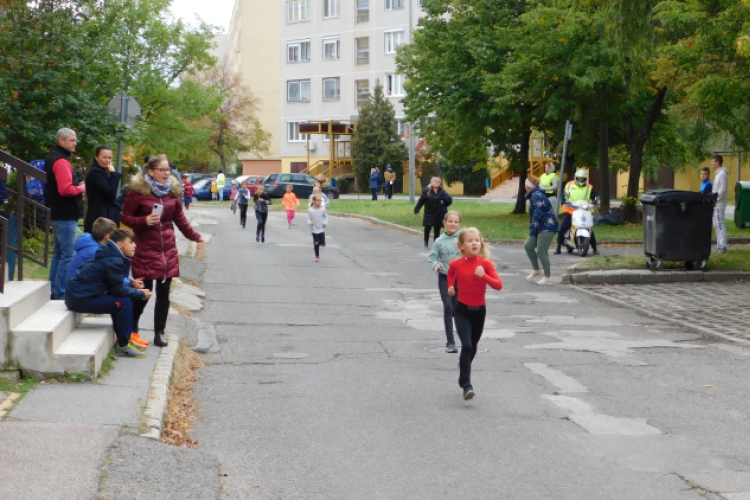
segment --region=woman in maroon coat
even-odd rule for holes
[[[172,278],[179,276],[179,260],[173,225],[177,226],[184,236],[193,241],[201,243],[203,239],[191,226],[185,216],[179,199],[180,185],[170,174],[170,167],[166,160],[154,157],[146,164],[145,173],[136,175],[130,183],[130,190],[123,206],[121,222],[134,230],[137,245],[135,254],[131,261],[133,277],[143,280],[146,288],[155,292],[156,298],[154,318],[154,345],[161,347],[168,345],[164,335],[170,302],[169,295]],[[138,332],[139,319],[147,303],[146,301],[134,302],[134,332]],[[156,205],[161,205],[161,216],[153,212]]]

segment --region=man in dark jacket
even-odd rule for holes
[[[76,132],[67,128],[60,128],[57,133],[57,145],[47,156],[45,160],[45,170],[47,174],[47,182],[45,186],[45,197],[46,205],[51,209],[51,221],[54,237],[54,246],[49,278],[51,283],[53,300],[63,300],[65,296],[67,270],[75,254],[74,246],[77,234],[77,220],[83,217],[83,193],[85,189],[85,182],[75,184],[73,180],[73,168],[70,161],[70,157],[76,148],[77,142]]]
[[[114,230],[107,243],[97,249],[93,259],[86,262],[76,275],[68,281],[65,302],[67,308],[78,313],[111,314],[117,339],[115,351],[119,356],[141,358],[146,357],[141,352],[144,348],[131,340],[133,332],[133,301],[148,300],[152,294],[151,290],[126,287],[122,280],[129,272],[129,259],[135,252],[134,234],[126,230]],[[143,286],[139,280],[134,280],[133,284],[139,283]]]

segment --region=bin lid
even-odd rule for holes
[[[735,189],[736,193],[738,190],[745,191],[750,191],[750,181],[738,181],[736,184]]]
[[[643,193],[639,199],[642,204],[654,205],[658,204],[663,205],[683,203],[698,204],[705,204],[716,205],[717,193],[706,194],[698,192],[667,189],[656,189]]]

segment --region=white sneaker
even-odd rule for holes
[[[551,277],[544,277],[544,278],[536,283],[539,285],[550,285],[552,284],[551,279]]]
[[[542,276],[542,274],[541,270],[534,270],[528,275],[526,279],[529,280]]]

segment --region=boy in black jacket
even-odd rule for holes
[[[86,262],[75,275],[67,281],[65,302],[68,309],[81,313],[108,314],[112,316],[115,332],[117,336],[116,354],[125,357],[144,358],[143,348],[130,340],[133,331],[133,300],[148,300],[153,293],[147,289],[140,290],[130,287],[126,287],[123,282],[123,277],[129,273],[129,259],[134,255],[135,249],[134,236],[132,232],[118,229],[112,232],[109,242],[100,246],[96,251],[93,259]]]

